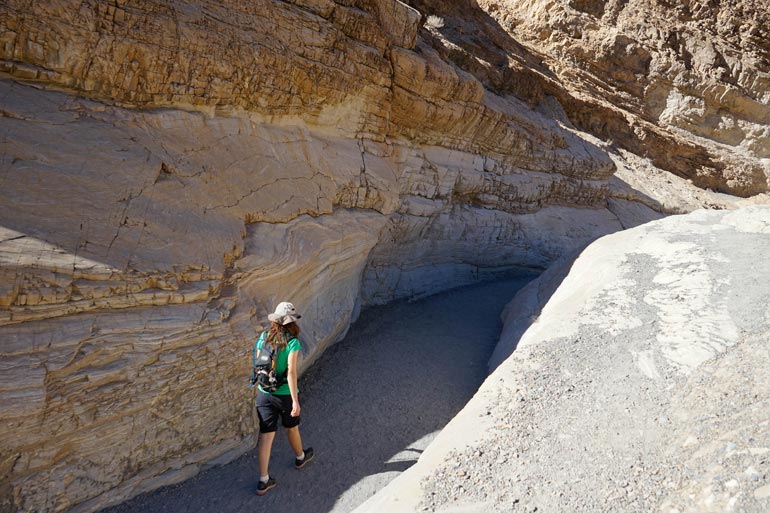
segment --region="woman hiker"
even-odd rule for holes
[[[280,302],[273,313],[268,315],[271,325],[269,331],[263,333],[257,343],[257,352],[266,344],[270,345],[277,354],[275,369],[276,376],[286,376],[286,382],[273,391],[267,393],[260,384],[256,404],[260,429],[258,445],[258,455],[260,471],[260,477],[256,494],[263,495],[276,485],[276,480],[269,476],[268,470],[271,450],[278,424],[279,417],[286,431],[289,443],[296,456],[294,463],[295,468],[299,469],[305,466],[315,456],[311,447],[303,449],[299,431],[300,413],[297,379],[297,359],[301,346],[297,337],[301,330],[296,322],[300,317],[292,303]]]

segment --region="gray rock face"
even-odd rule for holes
[[[519,305],[535,303],[536,291],[557,288],[535,319],[522,319],[509,308],[507,322],[532,324],[527,328],[507,325],[497,357],[502,358],[516,342],[506,339],[524,332],[516,350],[498,366],[468,405],[444,430],[414,466],[356,511],[630,511],[701,512],[731,511],[766,512],[770,504],[770,419],[770,352],[770,274],[770,207],[752,207],[730,212],[703,211],[669,218],[605,237],[590,245],[566,271],[543,276],[559,284],[533,283],[514,300]]]

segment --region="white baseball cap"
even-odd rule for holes
[[[301,318],[301,315],[297,314],[296,310],[293,304],[289,302],[282,302],[277,305],[274,313],[268,314],[268,319],[273,322],[283,325],[286,325],[296,321],[297,319]]]

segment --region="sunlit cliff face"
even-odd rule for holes
[[[670,2],[649,0],[615,1],[524,2],[479,0],[477,8],[469,4],[417,0],[409,3],[441,20],[440,26],[430,26],[431,42],[443,56],[477,76],[491,88],[517,95],[536,105],[543,102],[543,95],[555,96],[572,124],[614,145],[651,160],[655,166],[692,180],[697,186],[747,196],[767,191],[770,168],[766,159],[770,156],[770,98],[767,93],[770,80],[769,14],[764,3],[757,1],[716,4],[704,1]]]

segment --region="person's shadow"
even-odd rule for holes
[[[254,495],[259,471],[256,449],[227,465],[206,471],[183,483],[151,492],[106,511],[113,513],[142,512],[211,512],[222,513],[250,511],[309,513],[352,510],[415,462],[427,444],[469,400],[486,376],[488,360],[501,329],[499,316],[502,308],[533,275],[522,278],[461,288],[417,302],[399,302],[365,311],[342,342],[328,349],[300,380],[302,415],[300,430],[305,446],[313,446],[316,455],[314,461],[301,470],[293,469],[294,457],[281,427],[274,443],[270,471],[279,484],[262,497]]]

